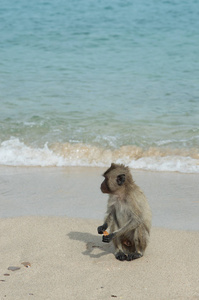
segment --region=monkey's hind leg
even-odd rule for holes
[[[123,261],[127,260],[127,256],[123,251],[121,243],[119,239],[117,238],[116,237],[113,241],[116,251],[115,252],[115,258],[121,261]]]
[[[144,226],[140,225],[135,231],[134,234],[134,238],[135,252],[128,254],[127,259],[127,261],[129,261],[140,258],[142,257],[146,248],[148,243],[149,235],[147,231],[145,230]]]
[[[142,257],[144,255],[140,252],[133,252],[135,253],[128,254],[127,259],[125,260],[129,261],[137,259]]]

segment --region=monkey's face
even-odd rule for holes
[[[125,182],[125,174],[120,174],[116,176],[105,176],[105,178],[101,185],[101,190],[103,193],[107,193],[110,194],[115,192],[123,186]],[[110,173],[109,175],[111,175]]]
[[[102,193],[109,193],[107,194],[111,193],[111,192],[108,186],[108,181],[106,177],[105,179],[102,183],[101,185],[101,189]]]
[[[117,194],[118,191],[123,189],[125,185],[126,185],[132,182],[132,177],[130,173],[129,168],[121,164],[122,165],[112,163],[110,168],[103,174],[104,178],[105,178],[101,185],[101,191],[104,193],[113,194]]]

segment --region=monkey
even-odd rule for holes
[[[122,164],[116,164],[112,163],[110,167],[106,171],[102,176],[105,178],[100,187],[103,194],[104,193],[109,194],[107,209],[103,224],[97,228],[98,234],[102,234],[108,228],[110,228],[110,234],[102,236],[102,241],[106,243],[113,241],[115,249],[115,258],[121,261],[131,261],[139,258],[143,256],[149,240],[152,216],[150,207],[146,198],[142,191],[135,183],[128,167]]]

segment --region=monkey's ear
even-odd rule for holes
[[[117,178],[117,184],[120,186],[124,184],[125,180],[125,174],[120,174],[122,175],[118,175]]]

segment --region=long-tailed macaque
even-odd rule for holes
[[[112,163],[110,168],[103,174],[105,178],[101,185],[101,192],[109,194],[107,210],[103,225],[98,227],[98,233],[101,234],[109,227],[111,232],[107,235],[103,235],[102,241],[108,243],[112,240],[116,250],[115,255],[116,259],[123,261],[125,260],[130,261],[142,257],[147,246],[149,239],[151,224],[151,210],[144,194],[133,180],[129,168],[122,165],[114,164]]]

